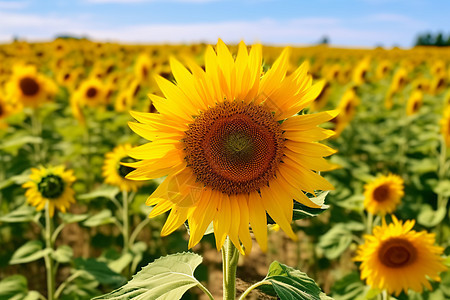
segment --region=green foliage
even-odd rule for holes
[[[187,290],[201,284],[194,276],[194,270],[199,266],[202,261],[201,256],[190,252],[186,252],[167,256],[160,258],[149,264],[134,276],[128,283],[116,290],[108,294],[94,298],[98,300],[105,299],[180,299]]]
[[[93,258],[86,258],[88,259],[80,258],[76,258],[74,261],[75,269],[83,271],[94,277],[96,281],[102,284],[113,286],[117,286],[123,283],[125,279],[124,277],[110,269],[106,263],[97,260]]]
[[[43,249],[43,244],[39,241],[33,240],[26,243],[16,250],[13,255],[9,263],[12,264],[17,264],[28,263],[42,258],[53,250],[47,248]]]
[[[270,266],[267,276],[261,281],[265,284],[260,287],[261,290],[270,294],[271,290],[282,300],[315,300],[326,299],[320,288],[315,282],[315,281],[302,272],[282,264],[274,260]]]
[[[8,299],[9,300],[36,300],[40,298],[40,294],[36,291],[29,291],[27,281],[25,277],[21,275],[12,275],[0,281],[0,299],[4,300]]]

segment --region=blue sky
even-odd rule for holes
[[[122,41],[128,43],[197,42],[202,41],[214,43],[219,36],[227,42],[237,42],[244,39],[247,43],[260,42],[267,44],[309,44],[317,42],[322,36],[328,36],[333,45],[352,47],[356,46],[369,47],[379,45],[390,47],[394,45],[405,47],[411,46],[417,34],[425,31],[450,33],[450,24],[449,20],[450,0],[271,0],[99,0],[40,0],[0,0],[0,41],[10,41],[15,36],[29,40],[48,40],[59,34],[70,34],[78,36],[87,36],[96,40]]]

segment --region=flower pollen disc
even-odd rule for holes
[[[230,102],[226,101],[200,114],[185,133],[184,141],[185,145],[186,161],[196,175],[198,181],[211,188],[230,195],[256,191],[274,177],[283,156],[284,141],[279,123],[275,121],[271,112],[261,105],[247,104],[237,101]]]
[[[29,96],[33,96],[37,94],[39,90],[39,86],[37,82],[33,78],[27,77],[25,77],[20,80],[19,85],[24,95]]]
[[[396,239],[394,238],[384,242],[381,246],[379,254],[379,258],[382,264],[388,267],[393,268],[397,268],[404,267],[414,262],[416,255],[416,250],[412,244],[406,240],[402,239]]]

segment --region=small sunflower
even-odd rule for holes
[[[136,169],[131,167],[122,165],[121,163],[128,163],[135,162],[135,160],[128,156],[127,153],[133,147],[129,144],[124,144],[116,147],[110,152],[105,155],[105,160],[102,169],[103,176],[106,183],[119,187],[122,191],[135,191],[144,184],[142,182],[130,180],[125,178],[126,174],[127,175]]]
[[[367,82],[368,78],[368,74],[370,67],[370,59],[366,58],[362,60],[356,65],[352,75],[353,83],[358,86]]]
[[[434,77],[430,84],[430,91],[435,95],[439,94],[443,91],[444,91],[447,85],[445,77],[445,75],[438,75]]]
[[[409,288],[421,294],[424,286],[431,291],[432,288],[427,278],[437,281],[440,281],[439,273],[447,269],[443,263],[443,258],[440,256],[443,252],[444,248],[434,245],[436,236],[425,231],[417,232],[412,229],[415,223],[415,220],[408,220],[404,224],[392,215],[393,222],[387,226],[385,222],[380,226],[375,227],[373,231],[373,235],[366,235],[364,244],[359,246],[355,260],[362,262],[360,266],[361,274],[361,279],[365,279],[368,285],[374,288],[385,290],[391,294],[393,293],[398,296],[402,290],[407,293]]]
[[[141,123],[130,123],[131,129],[151,142],[128,151],[128,155],[141,161],[125,165],[137,168],[126,177],[135,180],[147,180],[168,175],[147,201],[147,205],[156,205],[151,212],[150,218],[171,210],[162,231],[162,235],[169,235],[187,220],[190,228],[189,248],[195,246],[201,239],[208,226],[213,223],[217,249],[221,248],[227,236],[242,253],[249,253],[252,246],[249,224],[263,250],[267,248],[266,211],[292,239],[297,239],[290,225],[293,214],[293,199],[309,207],[322,207],[309,199],[302,191],[313,193],[317,190],[329,190],[334,187],[314,171],[325,171],[335,167],[322,158],[331,155],[335,151],[317,142],[333,135],[332,131],[317,126],[335,117],[337,112],[333,111],[307,115],[295,115],[309,105],[320,93],[324,85],[323,81],[313,84],[305,63],[288,76],[288,50],[285,49],[269,70],[262,75],[262,45],[253,45],[249,53],[243,41],[239,44],[236,59],[232,56],[226,45],[220,39],[215,50],[208,45],[205,56],[205,70],[193,63],[188,64],[190,71],[174,58],[170,62],[176,85],[158,75],[156,80],[165,97],[149,95],[159,113],[131,113]]]
[[[382,60],[377,66],[375,71],[377,79],[381,80],[381,79],[385,78],[387,74],[388,74],[392,67],[392,63],[388,60]]]
[[[344,93],[339,103],[337,110],[339,111],[339,115],[336,117],[342,120],[339,121],[346,123],[350,122],[354,117],[356,112],[356,109],[360,102],[360,98],[359,98],[356,93],[355,86],[351,88],[347,89]]]
[[[11,102],[6,100],[6,99],[2,93],[0,93],[0,129],[3,129],[8,127],[7,118],[11,115],[17,112],[21,109],[20,104],[16,103],[11,103]]]
[[[55,208],[65,213],[71,204],[75,202],[74,196],[74,192],[71,186],[76,179],[73,174],[73,170],[65,170],[63,166],[58,166],[56,167],[51,167],[47,168],[41,167],[39,169],[33,168],[30,176],[30,180],[23,184],[22,187],[27,189],[25,195],[27,199],[27,202],[36,207],[38,211],[43,210],[48,202],[50,216],[54,215]]]
[[[446,143],[447,147],[450,147],[450,106],[449,106],[445,109],[443,117],[440,122],[441,128],[441,132]]]
[[[365,209],[369,212],[373,214],[377,214],[379,213],[383,214],[392,213],[400,202],[404,194],[404,183],[402,178],[396,175],[390,174],[389,175],[380,177],[369,183],[365,185],[364,190],[365,188],[364,197],[365,195],[364,205]]]
[[[423,101],[423,93],[419,90],[414,90],[411,94],[407,102],[406,112],[408,116],[416,114],[420,109],[422,107]]]
[[[105,105],[107,101],[107,95],[106,86],[98,79],[93,77],[84,81],[83,81],[77,89],[73,94],[73,100],[79,103],[81,107],[87,106],[92,107],[96,107]]]
[[[328,100],[329,97],[332,91],[330,83],[327,81],[324,86],[323,90],[322,91],[317,98],[312,104],[311,102],[311,110],[314,111],[319,111],[327,104]]]
[[[137,58],[134,67],[134,72],[136,77],[140,83],[147,83],[149,82],[153,64],[151,59],[149,55],[145,53],[141,53]]]
[[[38,73],[36,67],[32,66],[26,66],[18,65],[13,68],[13,74],[6,87],[9,99],[10,98],[20,102],[25,106],[36,107],[49,100],[57,93],[57,87],[53,81],[43,75]]]
[[[398,92],[404,88],[407,82],[407,74],[408,74],[405,68],[399,68],[395,73],[392,79],[390,90],[391,88],[393,92]]]

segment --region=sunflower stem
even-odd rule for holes
[[[445,180],[445,176],[447,172],[448,168],[447,159],[447,146],[445,140],[443,136],[440,136],[440,150],[439,157],[438,180],[440,181]],[[440,209],[441,207],[446,208],[448,203],[448,197],[445,196],[441,190],[438,194],[437,201],[437,209]],[[439,223],[436,228],[436,238],[438,242],[440,242],[442,238],[442,223]]]
[[[45,261],[46,270],[47,278],[47,299],[50,300],[56,299],[54,298],[55,288],[55,277],[54,262],[51,256],[50,252],[44,256]],[[49,202],[47,200],[45,211],[45,233],[46,249],[53,251],[52,233],[53,229],[53,220],[50,216]]]
[[[38,113],[38,109],[33,107],[31,117],[31,126],[32,134],[34,137],[41,138],[42,136],[42,129],[41,125],[39,121]],[[33,144],[34,154],[35,165],[40,165],[42,162],[42,157],[41,148],[39,142],[34,142]]]
[[[130,237],[128,207],[128,192],[124,190],[122,192],[122,220],[123,228],[122,226],[123,240],[124,245],[123,248],[123,253],[124,255],[129,252],[129,246]],[[127,277],[129,277],[130,270],[128,265],[125,272]]]
[[[372,233],[373,221],[373,214],[369,212],[368,211],[367,220],[366,229],[368,234],[371,234]]]
[[[256,288],[265,284],[267,285],[271,285],[272,284],[268,281],[265,280],[261,281],[260,281],[254,284],[248,288],[244,292],[240,297],[239,300],[242,300],[248,296],[250,292]]]
[[[150,221],[150,220],[147,216],[146,219],[139,223],[136,227],[132,233],[130,237],[129,244],[132,245],[134,244],[135,240],[139,234],[145,227]]]
[[[222,248],[222,257],[223,263],[222,261],[223,271],[223,300],[235,300],[236,294],[236,274],[237,266],[239,258],[239,252],[228,237],[227,237],[223,247]]]

